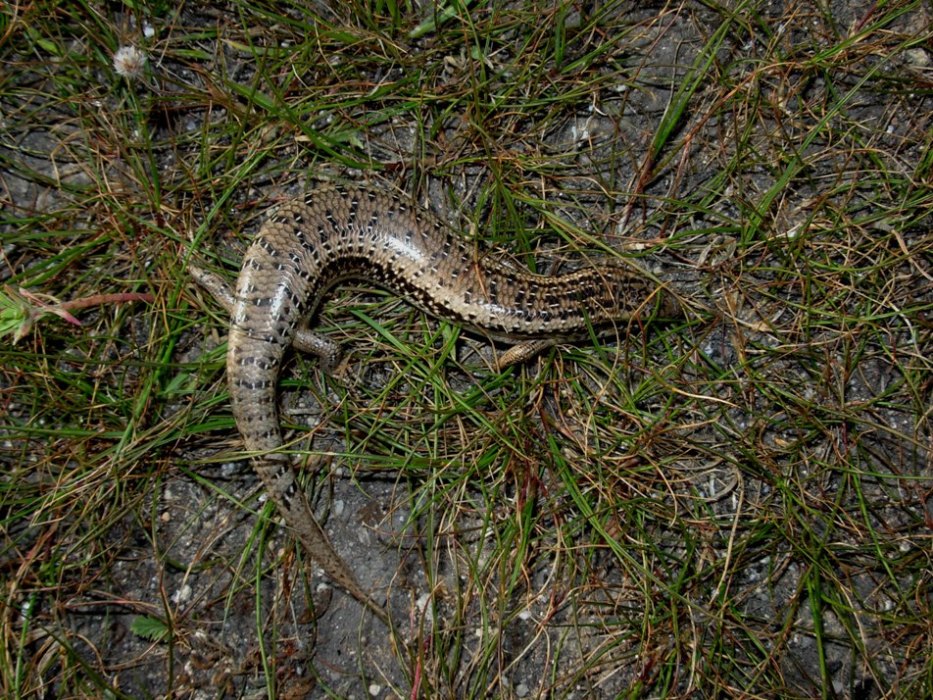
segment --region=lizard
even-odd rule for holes
[[[464,238],[432,212],[402,197],[368,186],[321,185],[275,209],[247,249],[234,291],[218,276],[191,264],[190,273],[231,315],[226,362],[227,379],[234,418],[254,468],[285,521],[328,576],[391,627],[390,615],[361,587],[351,569],[335,551],[300,490],[288,457],[278,451],[283,444],[276,399],[276,386],[283,355],[290,346],[317,356],[325,372],[335,372],[342,354],[338,344],[307,326],[325,294],[340,281],[352,278],[365,279],[398,294],[430,315],[455,322],[492,340],[513,344],[499,359],[499,368],[525,360],[557,342],[585,337],[590,329],[653,316],[669,318],[680,314],[679,301],[634,264],[606,258],[572,272],[550,276],[521,271],[502,262],[479,257]]]

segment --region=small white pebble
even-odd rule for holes
[[[191,598],[192,588],[190,585],[185,584],[174,593],[171,597],[172,602],[178,604],[187,602]]]

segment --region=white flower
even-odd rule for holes
[[[113,57],[113,65],[116,72],[121,76],[129,80],[135,79],[140,76],[145,65],[147,56],[134,46],[121,46]]]

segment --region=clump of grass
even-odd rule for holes
[[[0,692],[4,697],[190,694],[205,686],[240,693],[357,695],[362,683],[386,695],[481,697],[652,696],[919,697],[930,683],[930,550],[931,260],[929,9],[917,1],[835,9],[746,1],[729,10],[698,5],[643,9],[625,5],[353,2],[290,6],[236,1],[222,6],[32,4],[1,9],[0,272],[0,433],[3,592],[0,598]],[[331,510],[339,549],[368,532],[367,554],[349,560],[361,574],[375,573],[410,623],[395,640],[336,638],[350,618],[315,629],[310,612],[316,597],[304,563],[257,521],[248,469],[227,466],[238,447],[223,382],[224,314],[191,284],[184,267],[193,259],[233,278],[242,249],[268,206],[301,191],[318,178],[371,180],[405,190],[463,228],[480,255],[508,255],[518,267],[547,272],[610,254],[638,258],[683,299],[686,317],[548,351],[534,361],[496,374],[461,330],[361,284],[338,289],[314,322],[350,349],[349,382],[308,381],[319,369],[307,358],[292,359],[282,377],[284,417],[298,462],[336,461],[386,508],[388,514],[340,516],[355,492],[324,469],[307,485]],[[80,327],[39,315],[80,309]]]

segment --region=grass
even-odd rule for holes
[[[923,3],[686,3],[633,10],[630,4],[444,2],[246,3],[220,4],[41,2],[0,8],[0,466],[0,636],[0,695],[13,698],[237,695],[424,697],[925,697],[933,683],[931,611],[931,380],[933,288],[930,8]],[[339,592],[319,625],[311,614],[319,596],[305,560],[262,502],[238,446],[222,373],[226,316],[185,274],[190,260],[234,278],[242,250],[271,205],[311,186],[316,178],[372,181],[404,190],[460,225],[479,251],[540,272],[608,254],[639,258],[689,305],[686,318],[561,347],[501,373],[490,371],[474,338],[362,283],[340,288],[314,324],[349,349],[349,385],[321,378],[313,360],[296,355],[282,375],[284,420],[308,483],[351,566],[407,613],[397,638],[360,624]]]

